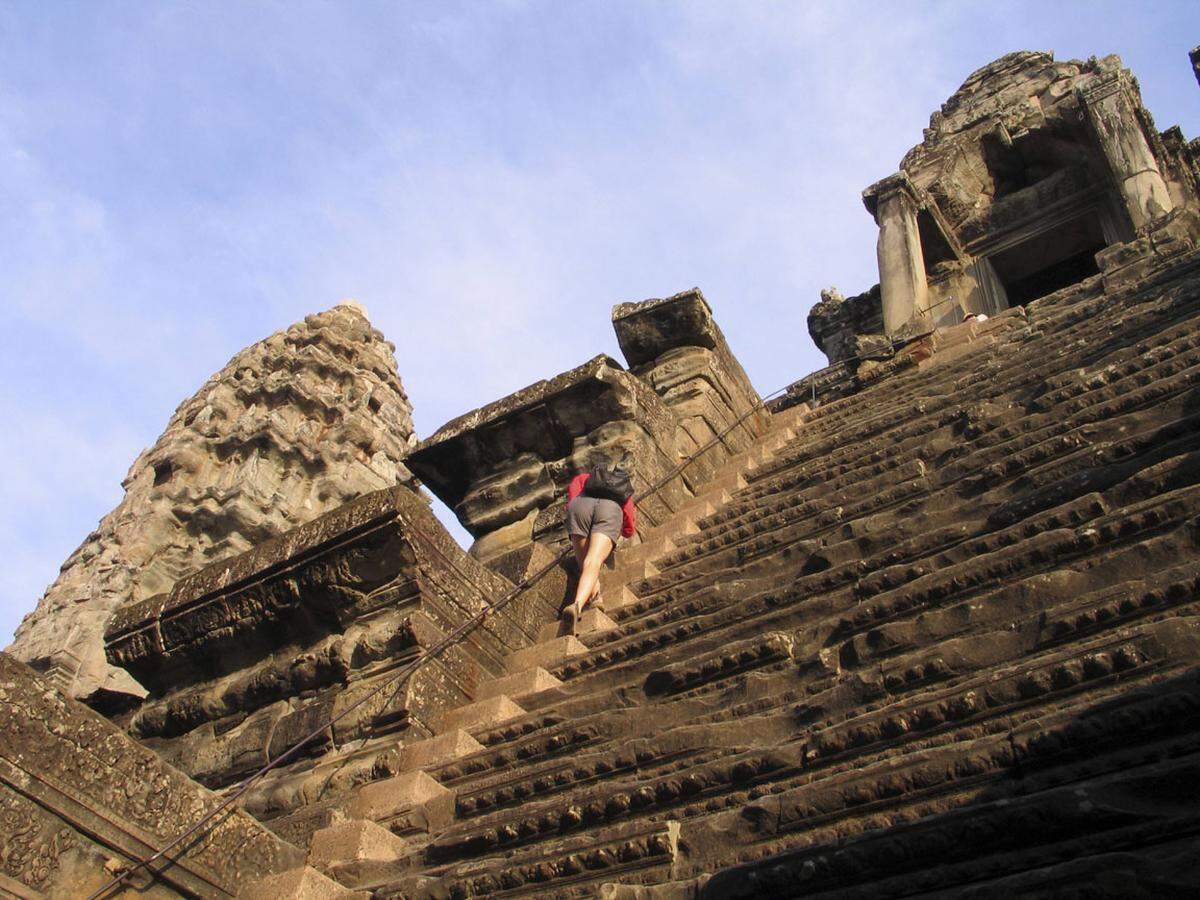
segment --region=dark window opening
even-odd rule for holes
[[[1037,184],[1064,169],[1071,169],[1087,164],[1088,155],[1084,146],[1076,136],[1065,129],[1047,127],[1036,129],[1005,142],[996,134],[985,135],[981,143],[984,162],[993,183],[992,200],[998,200]]]
[[[1099,273],[1094,254],[1106,246],[1099,220],[1093,213],[1067,223],[1057,229],[1043,233],[988,258],[1006,292],[1009,306],[1022,305]]]

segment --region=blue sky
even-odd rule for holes
[[[1200,96],[1186,53],[1200,38],[1200,4],[1188,2],[785,3],[724,2],[260,3],[0,2],[0,377],[0,542],[0,645],[56,575],[59,565],[121,496],[120,482],[139,450],[153,443],[177,404],[242,347],[346,296],[358,299],[393,343],[421,437],[451,417],[616,347],[608,321],[610,305],[701,286],[753,381],[765,393],[824,364],[807,335],[805,317],[820,288],[835,284],[849,295],[875,283],[874,227],[858,199],[862,187],[894,171],[935,110],[973,69],[1012,49],[1054,50],[1060,59],[1119,53],[1135,73],[1160,128],[1179,123],[1190,138],[1200,133]]]

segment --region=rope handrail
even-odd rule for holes
[[[403,666],[389,679],[382,682],[329,720],[323,723],[247,777],[214,809],[157,852],[119,873],[110,881],[90,895],[87,900],[100,900],[141,869],[149,871],[153,864],[193,838],[199,839],[202,828],[216,824],[219,817],[229,811],[265,775],[291,759],[305,746],[395,683],[397,692],[407,679],[421,666],[438,657],[480,625],[492,614],[501,610],[539,582],[558,566],[573,550],[568,546],[534,573],[524,577],[498,601],[485,606],[420,655]],[[756,412],[767,408],[768,401],[786,392],[790,384],[763,396],[731,424],[698,449],[693,452],[647,489],[634,495],[634,503],[640,502],[656,493],[681,474],[685,468],[713,447]],[[175,861],[169,858],[168,866]]]

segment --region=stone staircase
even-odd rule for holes
[[[694,897],[1054,894],[1065,885],[1135,884],[1154,895],[1172,896],[1195,878],[1200,804],[1200,618],[1200,260],[1193,259],[1117,294],[1094,278],[982,323],[971,323],[912,344],[885,366],[859,373],[859,393],[817,408],[782,411],[765,438],[604,576],[605,609],[586,613],[578,636],[560,636],[551,622],[534,645],[509,657],[509,674],[481,686],[477,702],[448,714],[438,737],[406,747],[402,773],[366,784],[319,815],[307,811],[311,865],[374,897],[562,896]]]

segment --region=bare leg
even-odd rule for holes
[[[588,548],[588,537],[579,535],[569,535],[577,565],[578,576],[581,577]],[[573,602],[563,607],[560,613],[560,617],[569,609],[574,609],[574,604]]]
[[[613,548],[613,541],[604,534],[594,533],[588,537],[586,552],[581,568],[581,572],[574,602],[576,615],[581,613],[586,602],[599,591],[599,574],[601,566]]]
[[[575,557],[579,567],[580,573],[582,570],[587,551],[588,543],[588,537],[579,535],[571,535],[570,538],[574,552]]]

